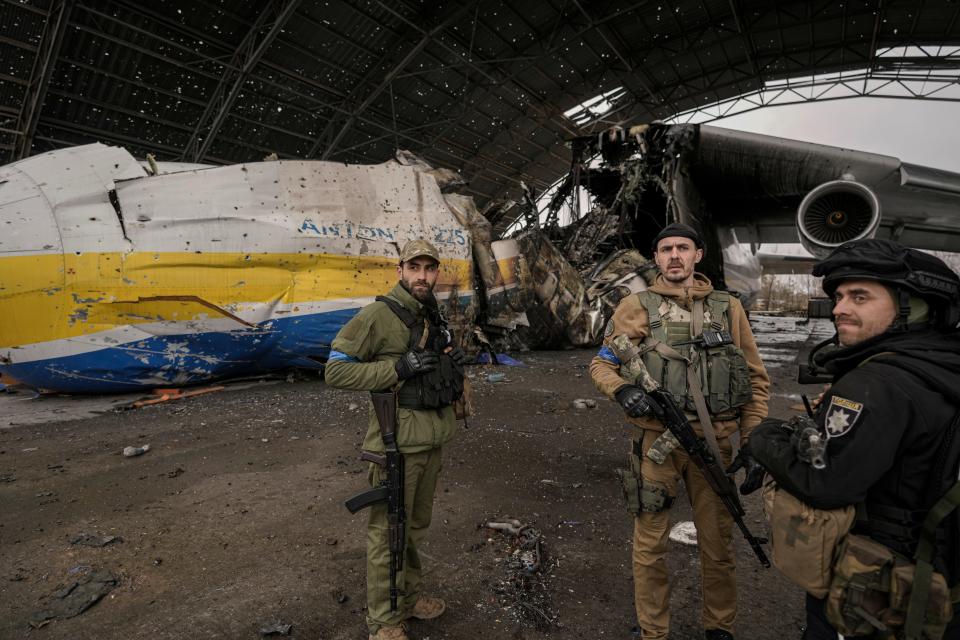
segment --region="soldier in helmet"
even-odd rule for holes
[[[367,622],[371,640],[406,640],[407,619],[433,619],[445,612],[445,601],[421,594],[421,563],[418,552],[430,524],[434,495],[440,469],[443,446],[453,438],[456,423],[453,402],[462,395],[464,352],[451,341],[433,291],[438,278],[440,259],[437,249],[424,239],[410,240],[401,250],[397,272],[399,282],[389,293],[364,308],[343,327],[332,342],[324,379],[333,387],[374,392],[398,387],[396,439],[405,464],[404,490],[407,527],[403,568],[397,580],[401,596],[397,611],[391,611],[389,589],[389,546],[386,504],[372,505],[367,532]],[[382,454],[384,446],[376,416],[371,412],[363,450]],[[384,471],[371,461],[369,475],[371,486],[379,485]]]
[[[736,586],[731,517],[688,455],[664,435],[665,426],[652,415],[649,399],[635,380],[625,379],[623,367],[628,364],[616,350],[617,336],[624,336],[640,349],[644,367],[658,383],[680,401],[697,434],[717,446],[716,456],[728,466],[734,453],[731,437],[738,433],[742,444],[767,413],[769,381],[743,308],[738,299],[725,292],[714,290],[708,278],[694,271],[704,252],[701,236],[687,224],[673,223],[662,229],[651,245],[660,273],[649,290],[623,298],[606,327],[604,345],[589,366],[595,386],[623,408],[632,430],[631,473],[623,482],[629,510],[634,514],[633,559],[636,613],[643,640],[668,638],[670,589],[666,559],[671,506],[683,481],[693,507],[700,551],[703,599],[702,620],[707,640],[732,640],[736,614]],[[728,473],[744,467],[747,472],[740,493],[758,490],[764,470],[742,448]],[[730,332],[733,343],[710,348],[690,344],[706,330]]]
[[[960,334],[956,329],[960,314],[960,279],[941,259],[887,240],[869,239],[845,243],[816,265],[812,274],[823,277],[822,288],[834,301],[837,348],[819,354],[815,361],[835,377],[817,410],[815,425],[828,440],[823,461],[817,469],[805,459],[792,431],[781,420],[767,419],[754,431],[748,447],[784,491],[815,509],[836,509],[851,505],[857,506],[852,532],[912,560],[917,557],[924,522],[932,507],[956,483],[960,450]],[[934,524],[929,540],[934,549],[932,566],[954,588],[960,578],[960,535],[955,511]],[[827,619],[831,601],[844,593],[831,587],[826,599],[807,594],[807,640],[836,640],[838,626],[857,622]],[[866,637],[912,637],[902,629],[894,636],[875,615],[873,620],[861,619]],[[960,638],[960,624],[956,620],[946,631],[947,638]],[[854,618],[859,607],[853,595],[845,614]]]

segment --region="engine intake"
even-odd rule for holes
[[[849,180],[836,180],[819,185],[806,195],[798,208],[797,223],[801,244],[812,254],[820,258],[826,257],[834,248],[849,241],[873,237],[879,226],[881,215],[880,204],[874,192],[865,185]]]

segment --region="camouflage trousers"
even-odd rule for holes
[[[389,532],[386,505],[382,503],[371,506],[367,530],[367,625],[372,635],[382,626],[397,625],[408,617],[420,594],[421,582],[421,564],[418,549],[425,537],[431,521],[434,496],[438,478],[441,468],[442,449],[437,448],[428,451],[404,454],[405,473],[406,545],[402,569],[397,576],[397,584],[401,595],[398,599],[398,611],[390,613],[389,548]],[[367,474],[372,487],[379,485],[384,473],[381,467],[372,463]]]
[[[732,541],[732,519],[699,470],[682,449],[673,449],[662,464],[656,464],[645,455],[660,433],[648,430],[643,432],[641,474],[643,483],[661,487],[671,497],[677,497],[680,480],[684,482],[692,505],[701,563],[702,607],[702,621],[704,629],[722,629],[732,633],[736,616],[735,556]],[[636,613],[643,639],[669,637],[669,601],[671,590],[665,558],[668,546],[668,536],[671,524],[670,510],[657,512],[642,512],[635,519],[633,542],[633,565]],[[732,447],[729,437],[718,440],[724,468],[730,463]]]

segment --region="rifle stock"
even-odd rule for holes
[[[356,495],[346,501],[345,506],[352,514],[372,505],[385,502],[387,509],[389,551],[390,603],[392,612],[397,611],[400,592],[397,583],[397,575],[403,568],[403,557],[405,550],[405,532],[406,516],[404,496],[404,480],[405,474],[404,459],[397,446],[396,435],[397,416],[396,411],[396,392],[372,392],[371,397],[385,449],[383,459],[384,477],[379,486]],[[379,464],[381,459],[371,460],[374,456],[367,456],[363,459]]]

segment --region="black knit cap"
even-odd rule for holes
[[[693,240],[697,249],[703,249],[704,245],[700,236],[694,228],[688,225],[681,223],[671,223],[665,227],[653,240],[651,247],[653,253],[656,253],[659,241],[668,237],[685,237]]]

